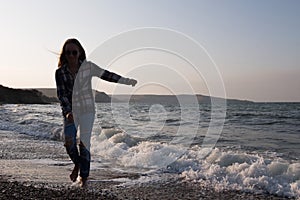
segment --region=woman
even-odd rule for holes
[[[103,69],[91,62],[86,61],[86,56],[85,51],[80,43],[77,39],[72,38],[67,40],[64,44],[59,59],[58,68],[56,71],[55,75],[57,90],[57,94],[61,107],[64,120],[64,126],[65,146],[68,154],[75,165],[70,177],[73,182],[77,181],[78,173],[80,173],[80,183],[82,187],[86,186],[88,175],[89,177],[90,165],[90,140],[95,113],[94,98],[92,94],[91,83],[92,76],[96,76],[107,81],[129,85],[135,86],[137,82],[136,80],[122,77],[121,76]],[[80,138],[79,151],[77,145],[77,132],[79,126]]]

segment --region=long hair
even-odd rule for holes
[[[85,50],[84,49],[78,40],[74,38],[70,38],[72,39],[67,39],[64,44],[62,50],[60,54],[58,65],[58,69],[59,68],[66,64],[67,63],[66,54],[66,49],[65,51],[66,45],[71,43],[76,45],[78,46],[80,55],[78,59],[79,59],[80,62],[83,62],[86,58]]]

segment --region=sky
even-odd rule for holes
[[[83,1],[75,0],[69,1],[47,0],[43,1],[35,0],[12,0],[8,1],[0,0],[0,59],[0,84],[14,88],[55,88],[55,80],[54,76],[60,51],[65,40],[72,37],[77,38],[85,48],[88,58],[99,46],[122,33],[147,27],[154,27],[173,31],[187,36],[201,45],[207,54],[213,61],[214,65],[218,70],[227,98],[242,99],[262,102],[269,101],[300,102],[300,0],[253,0],[249,1],[239,0],[228,0],[224,1],[208,0],[107,0]],[[180,58],[170,58],[162,53],[144,51],[142,55],[133,53],[118,60],[115,64],[126,66],[140,65],[139,69],[131,73],[125,71],[118,67],[102,66],[122,75],[130,75],[138,80],[140,85],[135,92],[157,94],[172,93],[187,93],[181,86],[185,84],[177,78],[178,74],[191,85],[195,93],[210,95],[209,85],[205,85],[205,76],[197,80],[189,66],[185,64],[180,65]],[[99,89],[112,94],[111,85],[100,82]],[[156,63],[158,57],[162,60],[167,59],[172,62]],[[200,70],[205,71],[207,66],[201,66]],[[157,84],[147,84],[146,80]],[[144,61],[137,62],[142,56]],[[185,69],[181,72],[180,66]],[[151,62],[152,57],[156,62]],[[150,63],[155,63],[151,68]]]

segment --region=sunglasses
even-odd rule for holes
[[[78,52],[79,51],[74,50],[72,51],[66,51],[66,55],[69,56],[72,54],[73,56],[77,56]]]

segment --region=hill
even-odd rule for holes
[[[33,89],[15,89],[7,87],[0,85],[0,103],[3,104],[48,104],[57,101],[55,98],[48,97],[46,96],[41,92],[37,90]]]
[[[105,93],[96,91],[95,96],[95,101],[99,103],[122,102],[140,103],[151,104],[174,104],[185,103],[191,103],[195,102],[195,99],[199,103],[211,103],[212,99],[216,101],[224,100],[223,98],[213,97],[197,94],[199,95],[108,95]],[[48,88],[26,89],[14,89],[6,87],[0,85],[0,103],[9,103],[13,104],[16,103],[41,104],[58,102],[57,96],[55,88]],[[226,99],[227,103],[252,103],[254,102],[244,100],[230,99]]]
[[[212,98],[217,101],[223,100],[223,98],[213,97],[197,94],[196,96],[194,95],[155,95],[151,94],[137,95],[109,95],[103,92],[100,92],[96,91],[95,100],[96,102],[101,103],[108,103],[112,101],[113,99],[113,102],[128,102],[128,100],[133,103],[157,104],[161,104],[165,103],[170,104],[179,104],[179,99],[181,103],[190,103],[195,102],[195,98],[197,99],[198,103],[211,103]],[[55,97],[56,99],[56,89],[54,88],[38,88],[37,90],[41,92],[45,95],[51,97]],[[229,103],[253,103],[253,102],[245,100],[231,99],[226,99],[228,104]]]
[[[112,98],[114,102],[127,102],[129,101],[133,103],[137,103],[156,104],[188,104],[197,102],[201,104],[206,103],[211,103],[211,99],[212,100],[217,103],[222,101],[225,99],[223,98],[206,96],[204,95],[196,94],[198,95],[131,95],[114,95],[110,98]],[[227,103],[253,103],[253,102],[245,100],[230,99],[226,99]]]
[[[42,93],[46,96],[56,99],[56,101],[58,101],[57,96],[56,89],[54,88],[39,88],[35,89]],[[103,92],[96,91],[95,96],[95,101],[101,103],[111,102],[111,100],[110,96]]]

